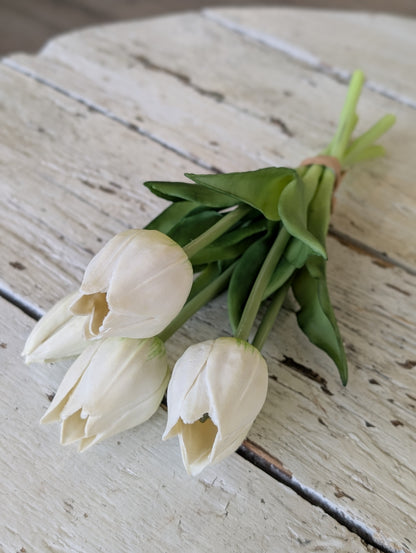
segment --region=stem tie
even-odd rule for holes
[[[300,164],[300,166],[319,165],[323,166],[329,169],[333,172],[335,176],[335,180],[333,190],[332,200],[331,207],[331,212],[333,212],[335,204],[335,198],[334,196],[339,185],[346,172],[342,170],[341,164],[338,158],[334,156],[321,154],[322,155],[318,155],[304,159]]]

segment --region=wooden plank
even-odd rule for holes
[[[269,455],[265,458],[285,474],[289,472],[295,480],[325,498],[349,517],[368,528],[378,542],[395,551],[413,552],[416,541],[416,475],[415,471],[416,399],[416,348],[415,339],[416,317],[416,280],[395,267],[379,266],[378,261],[329,239],[329,286],[341,332],[345,343],[350,371],[349,385],[343,389],[332,362],[310,344],[297,327],[294,311],[298,308],[294,301],[288,301],[264,350],[270,373],[268,398],[249,435],[251,441],[261,446]],[[211,338],[228,330],[224,303],[217,302],[217,307],[205,310],[190,321],[187,333]]]
[[[146,18],[173,12],[202,9],[207,6],[205,0],[176,0],[172,5],[172,0],[160,0],[156,2],[131,2],[131,0],[120,0],[115,4],[112,0],[101,1],[97,0],[67,1],[58,3],[50,0],[37,0],[36,4],[28,0],[2,0],[0,24],[0,55],[18,51],[27,53],[37,51],[52,37],[58,33],[108,21],[115,21]],[[416,16],[416,7],[412,0],[397,0],[393,5],[387,0],[319,0],[286,0],[285,5],[320,7],[335,9],[346,9],[378,11],[406,15]],[[252,6],[252,0],[227,0],[226,6]],[[210,0],[209,7],[224,6],[224,0]],[[262,5],[276,6],[276,0],[262,0]]]
[[[296,328],[292,304],[288,304],[279,321],[274,337],[265,350],[270,372],[270,391],[264,410],[250,433],[250,439],[280,460],[296,480],[319,494],[364,527],[386,546],[399,551],[411,551],[415,527],[413,441],[415,422],[413,394],[415,374],[411,365],[416,356],[414,345],[414,277],[395,267],[380,265],[378,259],[344,246],[332,238],[330,242],[329,284],[349,356],[351,379],[347,390],[341,387],[334,370],[325,357],[306,342]],[[76,285],[88,260],[104,240],[125,226],[144,223],[162,204],[139,187],[142,172],[150,172],[150,179],[164,167],[180,172],[188,162],[108,118],[90,111],[78,103],[49,88],[4,67],[0,73],[0,86],[4,96],[1,130],[9,140],[1,139],[2,233],[8,239],[2,242],[1,271],[4,286],[26,301],[45,309]],[[220,298],[191,320],[169,343],[169,353],[172,361],[191,343],[229,332],[224,299]],[[107,193],[112,181],[119,184],[116,195]]]
[[[158,19],[140,24],[130,23],[97,28],[61,38],[49,44],[40,57],[17,56],[6,61],[91,104],[128,122],[139,123],[143,130],[205,165],[225,171],[253,169],[269,165],[296,165],[303,159],[325,147],[333,133],[346,91],[345,85],[319,72],[304,67],[277,50],[256,43],[196,14]],[[416,115],[414,110],[366,89],[360,103],[361,131],[387,112],[392,112],[399,118],[396,126],[383,140],[389,155],[377,163],[369,162],[352,170],[337,194],[337,208],[332,221],[335,230],[387,255],[414,270],[416,263],[416,250],[403,231],[412,227],[416,202],[411,175],[416,171],[416,161],[411,151]],[[249,78],[241,78],[240,67],[244,67]],[[199,36],[192,48],[187,47],[194,36]],[[204,65],[198,62],[208,50]],[[276,74],[286,76],[277,80]]]
[[[243,34],[257,39],[323,71],[333,72],[344,76],[358,67],[368,74],[370,81],[369,85],[375,89],[407,102],[416,108],[416,81],[408,76],[416,74],[416,61],[410,53],[416,49],[415,19],[374,13],[374,9],[366,13],[307,9],[302,11],[301,21],[297,9],[283,7],[279,10],[250,8],[244,10],[229,8],[210,11],[208,15]],[[346,46],[341,48],[331,47],[334,40]]]
[[[1,236],[7,236],[7,240],[2,240],[2,255],[0,261],[0,279],[5,289],[34,304],[36,308],[47,308],[66,291],[78,286],[86,265],[94,252],[114,234],[128,227],[142,227],[160,211],[166,203],[147,192],[141,183],[147,178],[156,180],[166,165],[178,180],[190,166],[189,162],[161,147],[130,129],[126,128],[47,88],[8,69],[2,69],[0,77],[2,104],[0,134],[0,177],[2,192],[0,202],[2,214],[0,222]],[[47,280],[48,299],[33,292]],[[199,168],[191,164],[194,171]]]
[[[361,543],[360,539],[322,512],[236,455],[193,480],[183,472],[177,443],[160,441],[167,415],[161,410],[147,423],[79,455],[73,447],[63,448],[57,444],[57,427],[39,425],[38,421],[49,404],[48,396],[56,389],[65,369],[65,364],[27,367],[19,358],[24,338],[34,322],[14,306],[0,298],[1,368],[2,392],[0,396],[0,410],[2,421],[0,470],[2,477],[0,516],[2,523],[0,545],[1,551],[70,551],[75,553],[89,551],[126,551],[149,550],[153,552],[236,551],[275,551],[277,543],[281,550],[303,552],[305,543],[313,551],[325,546],[336,552],[354,551],[364,553],[372,550]]]

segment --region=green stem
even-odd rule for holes
[[[236,262],[235,262],[227,268],[217,278],[212,281],[202,290],[185,304],[178,316],[157,336],[163,341],[165,341],[169,338],[193,315],[208,302],[214,298],[224,289],[228,282],[234,269]]]
[[[212,262],[203,269],[194,280],[193,283],[192,288],[187,300],[188,301],[194,297],[198,294],[216,278],[220,275],[221,271],[218,262]]]
[[[291,279],[289,279],[284,285],[276,291],[258,328],[252,343],[252,345],[261,351],[271,331],[278,314],[283,304],[285,298],[290,287]]]
[[[364,75],[362,71],[356,70],[352,75],[345,102],[341,113],[337,130],[333,142],[332,142],[330,154],[339,159],[341,163],[349,142],[352,133],[357,122],[356,108],[364,82]]]
[[[344,163],[349,163],[357,157],[359,156],[360,152],[367,149],[373,145],[376,140],[389,130],[396,120],[395,116],[391,114],[387,114],[378,121],[369,129],[359,137],[352,142],[352,143],[346,151]]]
[[[190,259],[198,252],[210,244],[222,235],[234,225],[251,210],[250,205],[242,204],[235,209],[227,214],[210,228],[185,246],[183,248],[189,259]]]
[[[260,270],[253,286],[246,304],[236,332],[234,337],[244,340],[248,340],[249,336],[263,298],[264,293],[276,266],[290,238],[290,235],[283,226],[279,231],[277,237],[268,254]]]

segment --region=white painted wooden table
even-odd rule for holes
[[[0,174],[1,276],[0,395],[1,430],[0,549],[4,553],[27,552],[315,552],[416,551],[416,414],[415,278],[416,160],[416,21],[380,15],[258,8],[213,10],[89,29],[54,39],[37,55],[14,54],[0,63]],[[144,180],[178,179],[186,172],[249,170],[271,165],[294,165],[324,147],[333,133],[346,90],[346,77],[359,66],[369,78],[359,106],[361,130],[388,111],[397,115],[398,122],[383,140],[389,155],[379,162],[359,165],[345,178],[340,189],[329,241],[329,284],[350,364],[350,382],[344,390],[331,363],[302,336],[295,323],[295,305],[289,302],[281,314],[273,338],[264,350],[271,371],[268,399],[240,453],[192,478],[185,475],[176,441],[160,442],[166,415],[161,409],[150,422],[98,445],[81,455],[58,444],[58,428],[38,423],[64,373],[67,364],[25,367],[19,355],[37,316],[79,284],[85,266],[104,241],[126,227],[143,225],[163,207],[142,185]],[[224,299],[220,298],[187,324],[168,346],[172,360],[192,342],[229,332]]]

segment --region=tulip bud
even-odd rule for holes
[[[73,314],[88,316],[84,329],[87,338],[118,336],[134,338],[145,338],[157,335],[169,324],[182,308],[191,289],[193,278],[193,268],[183,249],[165,234],[155,230],[140,230],[135,229],[122,232],[111,239],[91,261],[86,270],[80,290],[80,296],[71,307]]]
[[[157,337],[142,340],[123,338],[111,338],[92,342],[68,370],[49,408],[41,420],[42,423],[61,421],[61,441],[63,445],[78,441],[80,451],[109,436],[140,424],[150,418],[158,408],[166,389],[169,378],[169,374],[164,343]]]
[[[221,460],[236,450],[246,436],[254,420],[261,409],[266,397],[268,381],[268,374],[266,362],[258,350],[247,342],[233,338],[220,338],[203,342],[189,347],[175,365],[167,392],[168,412],[168,420],[163,439],[178,435],[184,464],[188,472],[193,475],[197,474],[205,467]]]
[[[84,334],[84,318],[74,316],[70,310],[70,306],[77,296],[76,292],[65,297],[52,307],[38,322],[35,326],[27,339],[22,354],[25,358],[25,363],[52,361],[61,358],[75,356],[81,353],[88,343]]]

